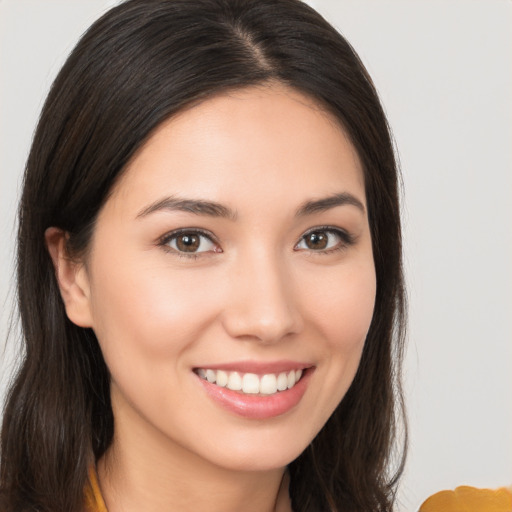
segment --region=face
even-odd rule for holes
[[[276,85],[250,88],[214,97],[177,115],[159,127],[129,165],[99,215],[87,260],[82,272],[90,326],[94,329],[112,378],[112,399],[117,431],[135,432],[140,444],[158,442],[159,449],[173,451],[229,469],[262,470],[284,466],[300,454],[320,430],[343,397],[355,375],[373,312],[376,284],[361,165],[353,147],[337,122],[310,99],[291,89]]]

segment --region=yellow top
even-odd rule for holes
[[[512,488],[503,488],[495,490],[485,489],[479,489],[467,486],[461,486],[452,491],[442,491],[435,494],[426,500],[420,508],[419,512],[512,512]],[[85,512],[108,512],[101,494],[97,476],[96,470],[93,466],[89,472],[89,480],[87,488],[85,490]]]
[[[93,465],[89,471],[89,479],[88,484],[85,490],[85,512],[108,512],[106,506],[102,497],[97,476],[96,469]]]
[[[435,494],[426,500],[420,508],[419,512],[512,512],[512,488],[501,488],[496,490],[484,489],[479,489],[467,486],[461,486],[452,491],[442,491]]]

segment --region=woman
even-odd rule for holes
[[[1,510],[152,510],[279,510],[310,511],[391,510],[404,452],[392,458],[401,405],[399,381],[404,311],[397,173],[388,125],[370,78],[349,44],[312,9],[298,1],[180,0],[130,0],[113,9],[89,29],[65,63],[46,101],[28,160],[21,203],[18,249],[18,297],[27,354],[9,394],[2,427]]]

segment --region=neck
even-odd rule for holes
[[[291,512],[288,494],[288,476],[283,467],[266,471],[243,471],[220,467],[191,452],[185,447],[172,443],[159,431],[148,432],[146,428],[136,429],[131,421],[127,429],[125,421],[117,421],[113,443],[107,452],[98,462],[98,477],[103,496],[109,512],[138,512],[143,509],[155,512],[177,510],[181,512],[196,512],[200,510],[215,512]]]

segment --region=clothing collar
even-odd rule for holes
[[[88,481],[85,490],[85,508],[86,512],[108,512],[104,501],[102,496],[98,481],[97,471],[95,466],[91,466],[89,470]]]

